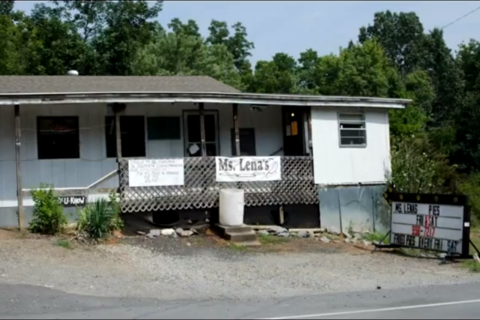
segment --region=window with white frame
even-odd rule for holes
[[[366,146],[366,126],[365,117],[364,113],[338,113],[339,127],[339,131],[340,147],[362,147]]]

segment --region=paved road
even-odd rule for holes
[[[298,297],[283,300],[221,301],[216,300],[208,301],[173,301],[167,302],[150,299],[118,298],[107,298],[73,295],[42,287],[0,284],[0,319],[45,319],[49,318],[76,319],[173,319],[192,318],[201,319],[224,318],[249,319],[254,318],[283,319],[399,319],[452,319],[467,318],[474,319],[480,317],[480,276],[479,282],[470,284],[416,288],[397,290],[374,290],[366,292],[357,292]]]

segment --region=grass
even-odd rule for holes
[[[230,248],[233,250],[239,251],[243,251],[247,249],[247,246],[237,244],[233,243],[230,243]]]
[[[66,249],[73,249],[73,244],[67,239],[57,239],[55,242],[56,245]]]
[[[479,249],[480,251],[480,228],[476,227],[478,228],[475,228],[471,229],[470,234],[470,240],[474,243],[478,250]],[[474,246],[470,245],[470,254],[474,254],[477,253],[473,247]]]
[[[261,244],[267,244],[272,245],[285,243],[289,241],[290,239],[287,237],[282,237],[267,235],[259,235],[259,240]]]
[[[462,262],[462,267],[469,269],[471,272],[478,273],[480,272],[480,263],[474,260],[468,260]]]
[[[376,232],[374,233],[363,234],[363,239],[373,242],[374,241],[380,242],[385,236],[385,234],[383,233]],[[384,238],[383,244],[388,244],[390,240],[390,239],[388,236],[385,240]]]

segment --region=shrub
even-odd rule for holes
[[[472,173],[463,181],[459,184],[458,188],[461,193],[467,196],[469,200],[469,204],[471,208],[471,218],[472,226],[477,226],[480,221],[480,173]]]
[[[48,234],[52,235],[62,231],[67,223],[67,219],[63,212],[63,208],[56,195],[54,194],[53,187],[45,184],[41,184],[39,189],[32,191],[32,197],[35,204],[34,205],[33,218],[29,226],[29,230],[34,233]]]
[[[109,201],[103,199],[99,199],[83,208],[80,212],[77,226],[78,230],[83,232],[91,239],[95,240],[104,239],[111,235],[114,230],[118,230],[123,228],[123,221],[120,216],[120,208],[117,196],[113,191],[109,196]]]
[[[450,165],[446,155],[438,151],[426,136],[413,136],[400,140],[394,141],[391,152],[392,164],[392,176],[390,181],[398,192],[421,193],[451,193],[456,191],[454,185],[457,177],[455,165]]]

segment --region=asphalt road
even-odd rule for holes
[[[167,302],[150,299],[118,298],[108,298],[67,294],[50,288],[15,285],[0,284],[0,319],[50,319],[54,318],[71,319],[208,319],[216,318],[255,319],[416,319],[478,319],[480,315],[480,276],[478,283],[457,285],[422,287],[397,290],[375,289],[371,291],[305,296],[279,300],[256,300],[246,301],[220,300],[176,301]]]

